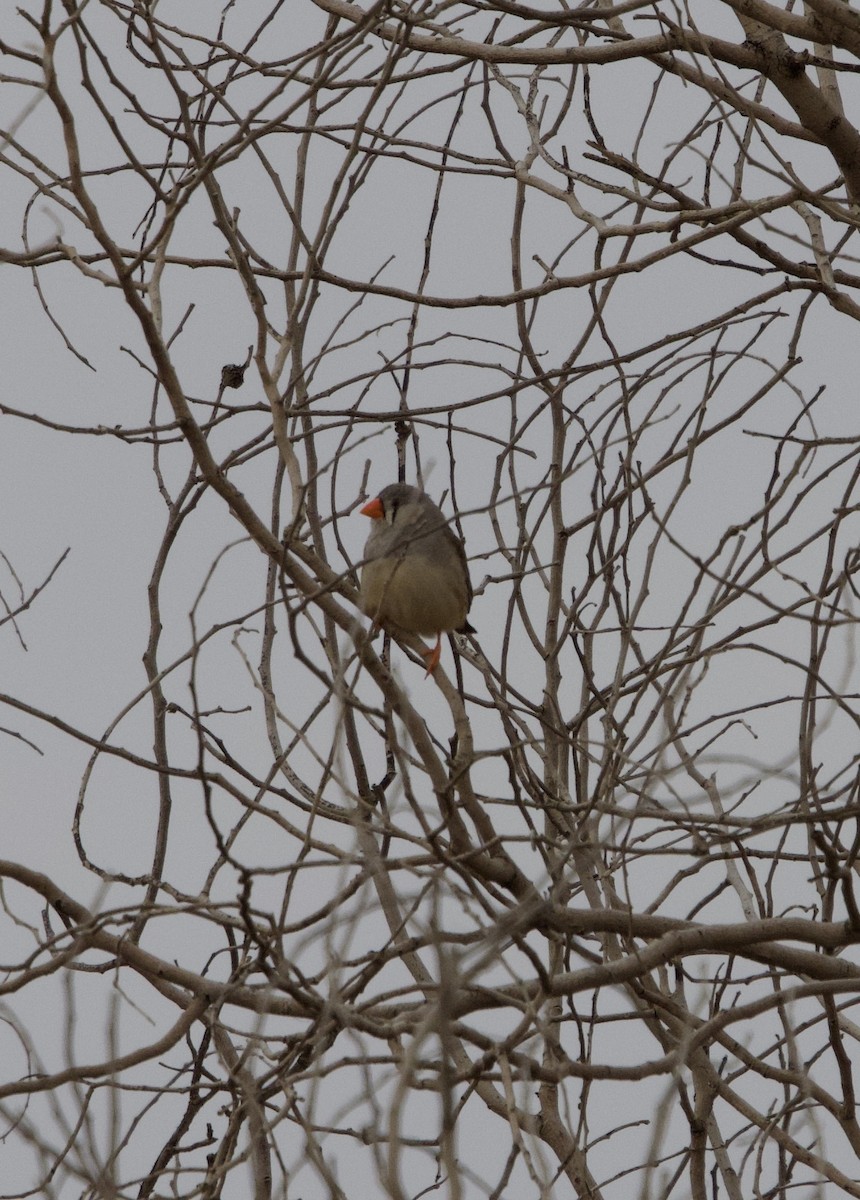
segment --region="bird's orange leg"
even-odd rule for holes
[[[438,665],[441,655],[441,633],[437,635],[437,640],[435,646],[429,650],[423,650],[422,653],[426,660],[427,664],[426,678],[433,672]]]

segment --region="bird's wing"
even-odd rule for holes
[[[449,524],[445,521],[443,534],[447,543],[453,550],[462,570],[466,586],[467,602],[466,606],[467,612],[471,605],[473,597],[473,592],[470,577],[467,558],[463,541]]]

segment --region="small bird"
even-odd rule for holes
[[[472,632],[466,618],[472,599],[472,591],[463,544],[450,527],[440,509],[420,489],[397,482],[387,486],[359,511],[373,522],[365,547],[361,579],[361,608],[376,624],[390,623],[405,631],[425,635],[436,634],[436,645],[425,652],[428,675],[437,667],[441,653],[441,633],[454,630]]]

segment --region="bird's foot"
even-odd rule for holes
[[[427,668],[425,678],[429,677],[438,665],[441,657],[441,635],[439,635],[434,647],[430,649],[423,649],[421,653],[425,659]]]

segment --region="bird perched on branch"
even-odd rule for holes
[[[361,578],[361,607],[376,624],[390,624],[408,632],[424,635],[436,634],[436,645],[425,652],[428,676],[438,664],[441,653],[441,633],[455,630],[468,633],[473,630],[466,619],[472,599],[472,591],[463,543],[450,527],[440,509],[421,490],[406,484],[397,483],[387,486],[359,511],[372,520],[372,529],[366,543]]]

